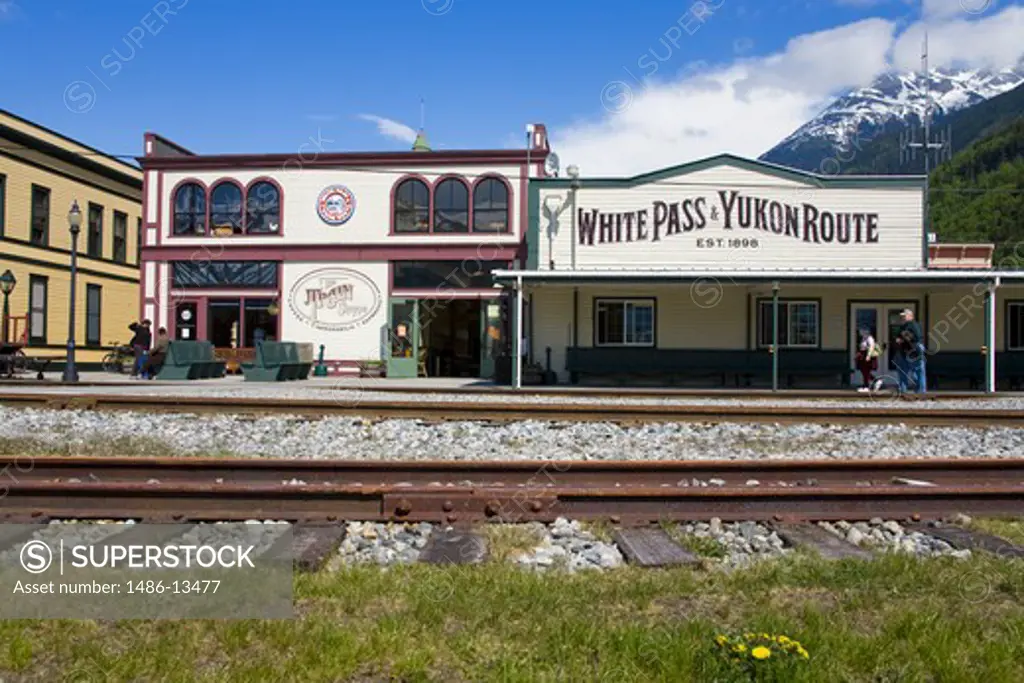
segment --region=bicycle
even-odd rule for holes
[[[117,344],[115,341],[110,343],[114,346],[113,350],[105,355],[102,361],[103,370],[108,373],[121,374],[125,373],[125,365],[127,362],[130,369],[135,361],[134,349],[130,346]]]

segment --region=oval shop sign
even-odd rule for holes
[[[324,222],[330,225],[342,225],[351,218],[355,210],[355,197],[351,190],[342,185],[335,185],[326,188],[321,192],[317,200],[317,210],[320,217]]]
[[[381,292],[375,283],[362,273],[344,268],[328,268],[311,271],[300,278],[292,288],[289,297],[290,309],[299,320],[315,329],[327,331],[347,331],[364,325],[373,319],[382,306]]]

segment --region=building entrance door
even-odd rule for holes
[[[419,340],[418,307],[416,300],[404,299],[391,299],[390,304],[388,329],[386,342],[388,350],[387,365],[387,378],[416,378],[419,358]]]
[[[849,338],[850,362],[853,369],[852,382],[855,387],[863,384],[863,378],[856,364],[856,355],[859,349],[860,341],[859,329],[866,328],[881,346],[881,354],[878,359],[878,374],[888,374],[892,375],[896,372],[895,361],[896,346],[895,339],[902,324],[901,312],[908,308],[914,312],[917,318],[917,303],[910,301],[904,302],[864,302],[851,304]]]

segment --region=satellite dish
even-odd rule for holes
[[[545,169],[549,177],[557,177],[559,172],[559,160],[558,155],[552,152],[547,156],[545,164]]]

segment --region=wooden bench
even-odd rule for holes
[[[312,362],[303,358],[305,349],[301,350],[299,344],[290,342],[264,341],[257,342],[255,359],[253,363],[243,363],[241,367],[246,381],[252,381],[261,382],[303,380],[307,379],[312,367]]]
[[[58,356],[29,356],[24,353],[24,345],[20,343],[0,343],[0,374],[9,380],[16,374],[28,371],[35,372],[37,380],[43,380],[45,372],[51,362],[62,360],[66,357]]]
[[[190,380],[219,378],[225,375],[226,365],[224,361],[220,361],[215,358],[213,344],[207,341],[172,340],[168,345],[167,352],[160,370],[155,379],[160,380]]]
[[[967,380],[971,389],[979,389],[985,380],[987,356],[977,352],[941,351],[925,357],[925,368],[929,390],[939,389],[943,380]],[[997,355],[997,364],[1000,356]]]

